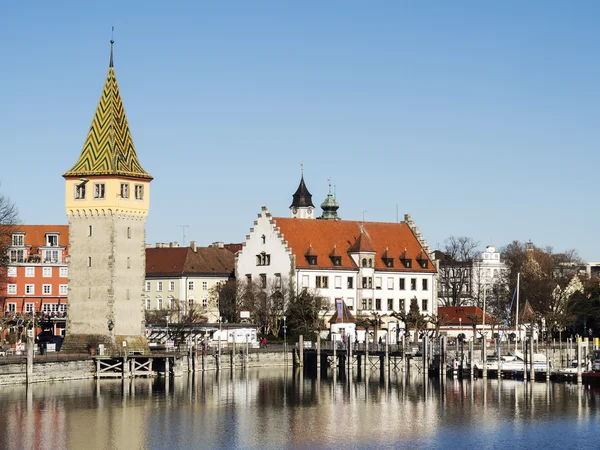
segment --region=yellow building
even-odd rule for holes
[[[82,151],[75,165],[62,176],[66,179],[65,200],[66,212],[69,223],[69,308],[65,346],[74,350],[97,340],[120,345],[124,339],[130,347],[146,347],[145,338],[143,295],[145,272],[145,223],[148,215],[151,177],[142,167],[138,159],[130,132],[113,66],[113,41],[111,40],[110,63],[102,94]]]

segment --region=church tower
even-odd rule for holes
[[[312,197],[305,184],[302,172],[301,180],[298,188],[293,195],[293,201],[290,206],[291,218],[314,219],[314,206],[312,202]]]
[[[329,183],[329,191],[327,196],[325,200],[321,205],[323,211],[322,215],[319,219],[330,220],[338,220],[342,219],[338,216],[337,210],[339,209],[339,205],[335,199],[335,195],[331,192],[331,183]]]
[[[83,148],[75,165],[63,175],[66,182],[65,203],[69,226],[69,307],[65,347],[73,349],[96,342],[121,346],[124,340],[130,349],[146,349],[143,297],[145,273],[145,223],[148,215],[151,177],[142,167],[137,157],[121,98],[113,64],[113,40],[111,40],[110,61],[104,88]]]

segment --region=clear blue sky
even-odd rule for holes
[[[286,216],[304,162],[306,183],[317,206],[326,198],[328,177],[336,184],[341,217],[371,221],[396,221],[396,211],[411,214],[433,249],[449,235],[468,235],[481,243],[502,246],[515,239],[561,250],[575,247],[586,260],[600,260],[600,241],[597,237],[600,211],[594,197],[599,173],[600,2],[532,1],[430,1],[185,2],[117,1],[87,2],[4,2],[0,9],[0,26],[2,30],[0,128],[2,153],[1,190],[17,203],[23,223],[65,223],[63,173],[77,161],[107,73],[111,25],[115,26],[115,68],[137,152],[144,168],[154,177],[147,233],[148,243],[182,240],[181,224],[189,225],[186,238],[206,245],[213,241],[242,242],[263,204],[276,216]]]

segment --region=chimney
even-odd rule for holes
[[[192,250],[192,251],[197,252],[197,242],[195,241],[190,241],[190,246]]]
[[[174,241],[172,246],[175,247],[179,247],[179,245],[177,241]]]
[[[223,249],[225,244],[223,243],[225,242],[218,241],[211,243],[210,247],[214,248],[218,248]]]

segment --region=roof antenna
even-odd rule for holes
[[[109,67],[113,67],[113,53],[114,35],[114,26],[112,26],[111,36],[111,40],[110,41],[111,47],[110,58]]]

